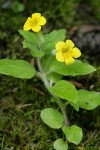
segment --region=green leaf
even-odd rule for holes
[[[3,74],[13,76],[19,78],[29,79],[33,77],[35,73],[35,69],[33,68],[31,64],[23,60],[15,60],[5,59],[1,59],[0,62],[0,73]]]
[[[60,81],[59,81],[53,86],[49,88],[52,93],[57,96],[63,99],[70,101],[74,103],[76,103],[78,99],[78,93],[74,86],[75,85],[73,85],[69,82],[62,80]]]
[[[77,100],[77,103],[74,103],[70,102],[70,103],[72,106],[72,108],[73,106],[76,111],[79,111],[79,102]]]
[[[54,56],[51,54],[46,54],[45,56],[44,54],[41,64],[42,62],[42,66],[43,70],[48,74],[53,72],[50,72],[50,66],[52,62],[52,61],[56,60]]]
[[[58,41],[62,41],[66,38],[65,37],[66,30],[62,29],[58,30],[55,30],[50,33],[45,35],[44,38],[45,38],[45,42],[43,46],[42,45],[42,50],[46,53],[51,53],[54,48],[55,50],[55,45]]]
[[[55,150],[68,150],[68,144],[63,141],[63,139],[58,139],[54,142],[53,146]]]
[[[83,90],[79,90],[78,92],[79,98],[78,103],[79,101],[79,107],[89,110],[91,110],[95,108],[100,105],[100,94],[96,92],[92,91]]]
[[[19,29],[19,33],[23,36],[25,40],[23,42],[23,47],[25,48],[29,48],[30,50],[30,54],[34,57],[40,57],[44,55],[44,52],[43,51],[39,51],[38,45],[39,47],[38,39],[37,35],[34,33],[28,31],[20,30]]]
[[[43,121],[45,123],[52,128],[57,129],[61,128],[63,125],[63,123],[64,119],[62,114],[58,111],[54,109],[50,108],[47,108],[41,111],[41,118]]]
[[[50,73],[48,76],[48,80],[53,83],[55,83],[60,80],[61,80],[62,76],[62,75],[55,73]]]
[[[84,63],[78,60],[76,60],[74,64],[70,65],[66,65],[64,61],[63,63],[61,62],[60,62],[53,60],[53,57],[50,65],[50,70],[51,72],[55,72],[59,74],[66,75],[70,75],[74,76],[79,75],[83,75],[91,73],[95,71],[97,70],[92,66],[86,63]]]
[[[28,41],[24,40],[23,43],[24,48],[29,48],[30,50],[30,54],[34,57],[40,57],[44,55],[44,52],[39,50],[36,45],[35,45],[32,43]]]
[[[95,71],[97,70],[92,66],[86,63],[84,63],[78,60],[75,60],[75,63],[71,65],[66,65],[65,62],[61,62],[57,61],[55,56],[51,55],[52,56],[48,55],[45,55],[42,63],[44,69],[48,74],[52,72],[55,72],[62,75],[66,75],[64,76],[69,75],[74,76],[79,75],[83,75],[91,73]]]
[[[68,141],[77,145],[79,144],[82,139],[83,135],[82,130],[81,128],[75,125],[70,126],[72,127],[65,127],[67,126],[62,127],[62,130],[65,134]]]
[[[38,40],[37,35],[33,32],[23,30],[19,30],[19,32],[23,37],[23,38],[32,43],[37,45]]]

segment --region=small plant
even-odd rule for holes
[[[32,66],[31,64],[24,60],[20,60],[2,59],[0,61],[0,73],[3,74],[8,75],[19,78],[25,79],[29,79],[35,76],[39,78],[43,81],[45,88],[47,89],[51,96],[51,102],[55,102],[58,106],[58,109],[50,108],[46,108],[42,110],[40,115],[43,122],[53,129],[61,129],[64,135],[65,136],[58,139],[57,138],[53,145],[54,149],[59,150],[67,150],[68,148],[68,144],[69,142],[73,143],[77,145],[81,142],[83,135],[82,129],[79,126],[75,125],[71,125],[68,120],[66,112],[66,108],[70,105],[73,106],[76,111],[78,111],[80,107],[81,108],[89,110],[91,110],[95,108],[99,105],[100,105],[100,95],[94,91],[88,91],[83,89],[79,90],[77,90],[73,84],[63,79],[64,76],[72,76],[83,75],[91,73],[97,70],[92,66],[88,64],[75,59],[81,56],[81,54],[80,50],[76,47],[72,41],[68,39],[64,42],[65,38],[65,33],[67,32],[63,29],[57,30],[55,30],[48,34],[43,35],[42,31],[41,30],[41,26],[45,25],[46,21],[45,17],[41,16],[41,14],[39,13],[34,13],[31,18],[29,16],[25,23],[23,29],[25,30],[19,30],[19,32],[23,37],[24,38],[23,45],[24,48],[28,48],[30,53],[36,60],[36,67]],[[34,31],[32,32],[28,31],[30,30]]]

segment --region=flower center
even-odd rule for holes
[[[38,20],[35,18],[32,22],[33,26],[36,26],[38,24]]]
[[[65,53],[69,51],[68,47],[66,46],[62,49],[62,53]]]

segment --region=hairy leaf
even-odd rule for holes
[[[58,41],[62,41],[66,38],[65,37],[66,30],[62,29],[58,30],[55,30],[50,33],[45,35],[44,37],[45,39],[45,43],[42,47],[42,50],[46,53],[51,53],[54,48],[55,50],[55,45]]]
[[[68,150],[68,144],[63,141],[63,139],[57,139],[54,143],[53,145],[55,150]]]
[[[23,43],[24,48],[29,48],[30,50],[30,54],[34,57],[40,57],[44,55],[44,52],[39,50],[37,46],[32,43],[28,41],[24,40]]]
[[[29,79],[33,77],[35,73],[35,69],[33,68],[31,64],[26,61],[22,60],[15,60],[5,59],[1,59],[0,62],[0,73],[3,74],[13,76],[19,78]]]
[[[91,73],[97,70],[92,66],[86,63],[84,63],[78,60],[76,60],[74,64],[68,65],[65,64],[65,62],[61,62],[57,61],[55,56],[46,55],[44,58],[43,63],[42,61],[44,68],[48,74],[51,72],[55,72],[57,73],[65,76],[68,75],[74,76],[79,75],[83,75]],[[44,64],[48,64],[48,68],[47,66],[46,68],[47,65]]]
[[[74,86],[75,85],[73,85],[69,82],[62,80],[60,81],[59,81],[53,86],[49,88],[52,93],[57,96],[63,99],[70,101],[74,103],[76,103],[78,99],[78,93]]]
[[[62,130],[65,134],[68,141],[77,145],[79,144],[82,139],[83,135],[82,130],[81,128],[75,125],[70,126],[72,127],[65,127],[67,126],[62,127]]]
[[[24,39],[32,43],[36,44],[38,41],[37,35],[33,32],[23,30],[19,30],[19,33],[22,35]]]
[[[53,73],[54,72],[64,75],[70,75],[74,76],[79,75],[83,75],[91,73],[97,70],[92,66],[86,63],[84,63],[78,60],[76,60],[74,64],[70,65],[66,65],[65,63],[57,62],[59,61],[54,61],[54,64],[53,61],[50,67],[50,69]]]
[[[79,107],[89,110],[91,110],[95,108],[100,105],[100,93],[98,93],[94,91],[80,90],[78,92],[79,97],[78,101],[79,103]]]
[[[62,114],[58,111],[54,109],[50,108],[47,108],[41,111],[41,118],[43,121],[45,123],[52,128],[57,129],[61,128],[63,125],[63,123],[64,119]]]

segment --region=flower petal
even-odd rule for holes
[[[77,58],[81,56],[81,51],[76,47],[75,46],[72,50],[72,56],[75,58]]]
[[[39,25],[35,25],[37,26],[33,26],[32,29],[34,32],[39,32],[41,30],[41,26]]]
[[[62,54],[62,52],[57,52],[56,55],[56,59],[61,62],[64,62],[64,58]]]
[[[46,21],[45,17],[41,16],[41,14],[39,13],[33,13],[32,16],[32,18],[30,17],[29,16],[25,23],[23,27],[24,30],[30,30],[31,29],[35,32],[39,32],[41,30],[41,26],[45,24],[46,22]]]
[[[32,19],[38,18],[36,19],[40,18],[41,14],[39,13],[33,13],[32,15]]]
[[[32,27],[32,18],[28,17],[28,18],[25,23],[23,27],[24,31],[25,29],[26,31],[31,29]]]
[[[72,53],[69,51],[64,53],[63,52],[64,59],[71,57],[72,57]]]
[[[47,22],[46,21],[45,17],[41,16],[38,23],[39,25],[43,25]]]
[[[65,59],[65,63],[68,65],[75,63],[74,62],[74,61],[73,57],[68,57]]]
[[[62,51],[65,46],[65,43],[61,41],[60,41],[56,44],[55,48],[56,46],[56,51]]]
[[[66,40],[66,45],[67,49],[72,49],[74,47],[74,43],[70,40]]]

